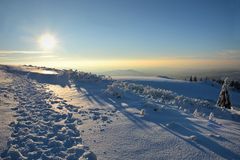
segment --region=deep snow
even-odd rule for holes
[[[3,97],[1,93],[1,108],[9,108],[1,113],[5,119],[0,118],[1,123],[8,119],[10,130],[5,132],[6,124],[1,126],[0,132],[8,136],[8,144],[1,140],[2,149],[0,152],[3,159],[12,158],[31,159],[76,159],[81,158],[100,159],[240,159],[240,114],[238,108],[227,110],[215,106],[214,95],[219,93],[218,87],[209,84],[195,83],[160,78],[154,79],[144,78],[121,81],[112,80],[85,73],[74,74],[74,79],[66,72],[58,70],[52,70],[55,74],[51,74],[51,69],[31,67],[11,67],[1,66],[1,77],[8,78],[7,83],[1,81],[1,91],[10,96],[3,100],[10,102],[11,97],[17,101],[8,105],[2,102]],[[233,93],[238,99],[239,93]],[[238,101],[233,97],[234,103]],[[11,115],[7,115],[10,110]]]

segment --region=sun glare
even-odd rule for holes
[[[55,48],[57,43],[57,41],[55,37],[53,35],[49,34],[45,34],[41,36],[40,37],[38,42],[41,47],[45,50],[51,50]]]

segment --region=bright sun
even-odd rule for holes
[[[55,48],[57,43],[57,42],[56,38],[52,35],[47,33],[48,34],[45,34],[41,35],[38,42],[41,47],[45,50],[50,50]]]

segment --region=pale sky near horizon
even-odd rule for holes
[[[210,68],[233,69],[240,69],[240,1],[236,0],[138,0],[45,0],[38,1],[25,0],[0,0],[0,63],[7,64],[29,64],[65,68],[78,68],[89,71],[95,71],[119,69],[136,69],[149,70],[159,68],[166,69],[206,69]],[[38,40],[47,34],[55,38],[54,46],[49,45],[49,38],[44,41],[45,48],[42,47]]]

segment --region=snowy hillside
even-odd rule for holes
[[[61,70],[38,67],[20,66],[16,67],[8,66],[0,66],[0,108],[1,114],[0,121],[1,125],[0,132],[0,153],[2,159],[89,159],[93,160],[98,159],[210,159],[240,159],[240,120],[239,101],[240,93],[230,91],[231,99],[235,107],[229,110],[215,105],[221,87],[206,82],[194,83],[172,79],[145,77],[123,77],[113,80],[109,77],[71,70]]]

